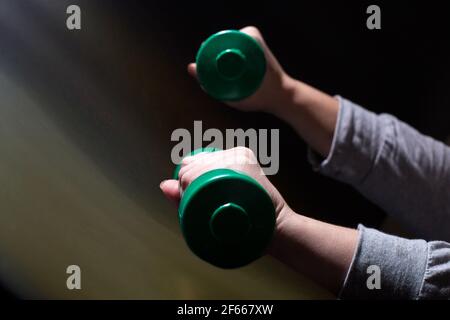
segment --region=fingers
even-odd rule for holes
[[[208,171],[209,166],[203,166],[201,170],[186,170],[189,168],[196,168],[191,165],[200,160],[208,154],[206,153],[201,153],[197,155],[185,157],[182,162],[182,166],[178,175],[180,180],[168,179],[170,180],[165,180],[160,183],[160,188],[167,199],[168,199],[175,204],[178,205],[180,201],[180,183],[184,190],[189,184],[191,182],[205,171]]]
[[[180,200],[179,183],[177,180],[169,179],[171,180],[165,180],[160,183],[160,188],[165,196],[172,202],[174,202],[177,206]]]
[[[252,26],[248,26],[241,29],[240,30],[240,31],[249,35],[258,40],[262,40],[262,36],[260,32],[256,27]]]
[[[243,147],[237,147],[231,149],[213,152],[212,153],[204,152],[184,158],[181,163],[181,167],[178,173],[178,180],[166,180],[160,183],[160,187],[166,197],[171,201],[178,205],[180,201],[180,189],[185,191],[191,183],[200,176],[205,173],[215,169],[225,169],[227,168],[244,172],[253,176],[258,179],[260,175],[264,175],[259,165],[256,158],[250,149]]]
[[[178,175],[181,187],[184,191],[188,186],[189,184],[204,173],[224,166],[223,157],[223,151],[219,151],[212,153],[201,153],[197,155],[189,157],[188,161],[183,161]]]
[[[226,168],[252,172],[253,173],[259,173],[261,170],[256,157],[250,149],[243,147],[236,147],[236,148],[208,153],[207,152],[188,157],[183,160],[178,174],[182,189],[186,189],[191,182],[206,172],[216,169],[226,169]]]

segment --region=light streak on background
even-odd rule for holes
[[[208,110],[208,125],[218,127],[237,127],[236,114],[207,99],[197,88],[196,84],[171,63],[171,57],[165,51],[165,39],[159,32],[134,33],[126,28],[125,17],[115,10],[114,1],[28,1],[0,0],[0,280],[20,296],[35,298],[158,298],[162,299],[231,298],[307,298],[328,297],[324,292],[277,262],[267,258],[245,268],[233,271],[223,271],[203,263],[188,250],[180,235],[175,208],[164,199],[158,188],[159,182],[171,174],[170,152],[171,148],[170,133],[177,127],[191,127],[194,119],[201,119]],[[76,3],[82,7],[82,32],[70,32],[65,28],[66,6]],[[69,291],[66,287],[66,266],[78,264],[82,270],[82,291]],[[152,24],[149,11],[149,30],[158,26]]]

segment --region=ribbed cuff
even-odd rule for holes
[[[423,281],[427,264],[428,254],[428,246],[426,241],[422,240],[409,240],[386,234],[373,229],[365,228],[362,224],[358,228],[360,233],[358,245],[341,292],[339,296],[340,299],[418,299]],[[379,282],[376,280],[379,275]]]

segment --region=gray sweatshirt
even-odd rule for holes
[[[377,115],[339,96],[340,106],[337,124],[330,153],[326,160],[320,159],[314,152],[309,152],[309,160],[318,172],[351,185],[367,198],[375,203],[423,239],[443,241],[410,240],[386,234],[360,225],[358,245],[340,295],[340,299],[370,299],[374,298],[389,299],[450,299],[450,243],[444,241],[450,241],[450,148],[444,144],[421,134],[411,127],[392,116],[385,114]],[[374,286],[378,274],[381,283]]]

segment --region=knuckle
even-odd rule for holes
[[[190,183],[191,181],[190,177],[188,173],[184,173],[186,174],[183,174],[183,176],[181,176],[180,180],[180,184],[182,188],[182,189],[186,189]]]
[[[183,158],[181,162],[181,166],[185,166],[192,162],[192,156],[188,156],[184,158]]]
[[[248,159],[253,159],[255,156],[253,150],[249,148],[244,148],[243,153]]]
[[[178,173],[178,176],[180,180],[181,180],[181,179],[184,175],[186,172],[187,170],[185,165],[183,168],[182,166]]]
[[[239,146],[234,149],[241,154],[246,155],[250,152],[251,152],[251,149],[248,148],[244,146]]]
[[[240,31],[247,32],[253,35],[258,34],[260,33],[259,29],[255,26],[254,25],[250,25],[245,27]]]
[[[252,25],[250,26],[244,27],[241,31],[248,34],[249,35],[257,39],[257,40],[261,40],[262,38],[262,36],[260,30],[256,27]]]

